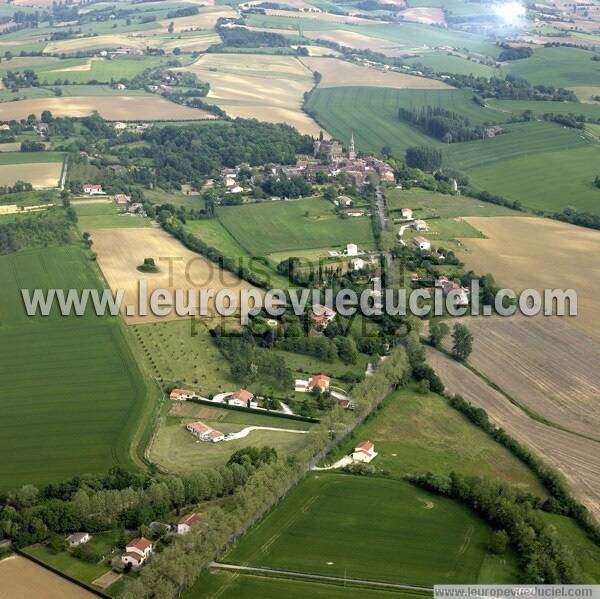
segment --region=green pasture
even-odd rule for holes
[[[28,483],[41,484],[58,481],[84,472],[100,472],[115,464],[131,466],[130,443],[144,403],[145,387],[127,346],[118,321],[110,317],[97,317],[88,311],[85,316],[62,317],[55,308],[49,316],[28,317],[24,310],[20,289],[50,288],[69,289],[99,288],[100,284],[85,255],[77,246],[24,251],[0,257],[0,278],[4,284],[0,299],[0,361],[2,365],[4,393],[0,402],[0,452],[6,457],[0,463],[0,488],[4,489]]]
[[[222,558],[224,562],[318,574],[395,582],[425,586],[444,583],[477,582],[491,581],[489,577],[493,570],[494,582],[516,582],[520,577],[515,557],[511,552],[499,557],[489,555],[486,547],[492,530],[467,508],[449,499],[435,496],[402,481],[328,473],[310,474],[260,523],[248,532],[234,548]]]
[[[147,227],[151,225],[150,220],[137,215],[133,215],[120,212],[117,206],[112,202],[97,203],[92,204],[80,203],[73,201],[72,205],[75,209],[78,217],[78,226],[81,231],[85,231],[96,228],[134,228]]]
[[[479,76],[486,77],[492,77],[495,73],[494,67],[461,57],[439,51],[433,53],[420,55],[403,61],[407,64],[417,68],[419,64],[436,72]]]
[[[289,250],[325,247],[333,249],[349,243],[356,243],[361,249],[369,249],[373,247],[373,238],[370,220],[361,218],[342,219],[336,215],[333,205],[322,198],[300,200],[264,202],[239,206],[219,208],[217,212],[218,219],[235,240],[249,253],[254,256]]]
[[[29,163],[49,163],[62,162],[64,158],[64,153],[58,152],[43,151],[41,152],[4,152],[0,153],[0,165],[28,164]]]

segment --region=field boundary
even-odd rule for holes
[[[212,562],[210,565],[211,568],[237,572],[252,575],[298,580],[306,580],[330,584],[357,587],[366,588],[396,590],[406,590],[430,594],[434,588],[380,581],[341,577],[274,569],[263,567],[254,567],[231,564],[220,562]]]
[[[15,553],[20,556],[35,563],[40,566],[66,580],[71,583],[75,584],[85,590],[105,599],[110,599],[111,596],[63,572],[48,564],[38,558],[27,553],[18,548],[14,548]]]

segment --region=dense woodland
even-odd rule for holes
[[[420,109],[409,109],[401,107],[398,111],[399,119],[412,125],[427,134],[446,143],[470,141],[477,139],[481,139],[484,134],[484,127],[471,125],[469,119],[458,114],[440,107],[427,106]]]

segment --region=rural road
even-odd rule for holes
[[[309,431],[303,430],[288,429],[272,427],[253,426],[249,426],[236,433],[234,433],[226,440],[235,440],[243,438],[247,436],[252,432],[256,430],[265,430],[269,431],[291,433],[305,434]]]
[[[361,585],[389,589],[410,590],[430,592],[434,589],[430,587],[425,587],[386,582],[325,575],[312,574],[283,570],[234,565],[216,562],[213,562],[209,565],[213,568],[243,572],[255,573],[259,574],[262,573],[284,577],[300,578],[317,581],[325,581],[343,583],[349,583],[353,585]]]
[[[385,202],[379,184],[376,188],[376,205],[378,214],[380,221],[382,234],[387,228],[387,224],[385,216]],[[391,252],[386,251],[384,255],[386,259],[387,264],[390,265],[392,260]]]

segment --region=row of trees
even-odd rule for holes
[[[469,141],[482,138],[484,132],[484,128],[480,126],[475,126],[471,124],[468,118],[454,112],[439,107],[425,106],[418,110],[399,107],[398,114],[399,119],[412,125],[424,132],[426,134],[447,143]]]

